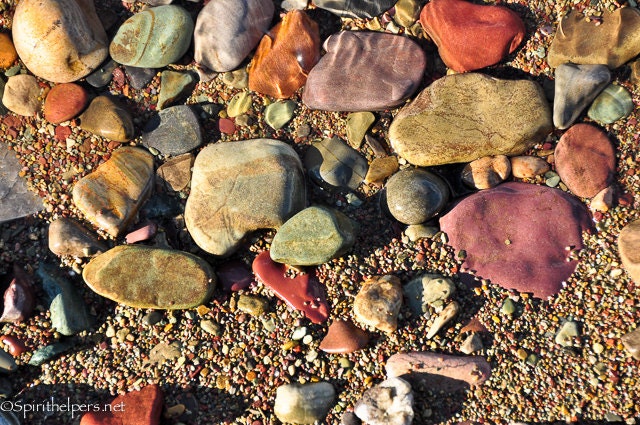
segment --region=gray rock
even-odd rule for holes
[[[19,176],[21,165],[19,161],[16,157],[14,151],[10,151],[5,143],[0,143],[0,223],[29,215],[42,210],[43,208],[42,200],[34,193],[29,190],[26,181]]]
[[[355,404],[354,409],[355,414],[363,421],[370,425],[408,425],[412,423],[414,416],[413,405],[414,399],[411,385],[402,378],[394,377],[386,380],[366,391],[361,399]]]
[[[109,84],[113,76],[112,74],[115,69],[118,65],[115,61],[109,58],[109,59],[89,75],[86,78],[87,83],[94,87],[99,88],[103,87]]]
[[[335,398],[335,391],[332,385],[327,382],[320,382],[301,385],[299,384],[291,384],[283,385],[277,388],[274,408],[274,412],[279,420],[286,423],[305,424],[311,424],[323,420],[329,410],[333,405]]]
[[[396,1],[394,0],[378,0],[374,1],[368,0],[314,0],[314,4],[319,8],[327,10],[341,17],[360,18],[372,18],[381,14],[392,7]]]
[[[5,351],[4,349],[0,348],[0,371],[5,372],[13,372],[17,370],[17,365],[12,355]]]
[[[598,95],[609,83],[611,76],[608,67],[600,64],[596,65],[578,65],[570,63],[559,65],[555,72],[555,91],[553,109],[553,121],[556,128],[565,129],[571,126],[582,112],[587,108]]]
[[[34,352],[28,364],[32,366],[39,366],[63,353],[69,350],[73,346],[72,342],[68,341],[62,342],[57,342],[38,349]]]
[[[429,306],[438,306],[443,304],[455,291],[455,284],[449,279],[437,274],[424,274],[412,280],[403,286],[403,293],[407,299],[408,305],[412,312],[416,315],[421,315],[430,311]]]
[[[622,336],[621,340],[625,348],[630,355],[636,360],[640,360],[640,328],[637,329]]]
[[[324,139],[320,142],[313,143],[305,155],[304,164],[310,175],[314,180],[322,186],[328,186],[336,188],[344,188],[356,190],[367,174],[368,165],[366,160],[356,151],[336,137]]]
[[[139,90],[145,87],[155,76],[157,72],[157,68],[142,68],[129,66],[125,66],[125,71],[129,78],[132,87]]]
[[[20,425],[21,423],[17,416],[12,412],[10,411],[6,411],[2,410],[4,411],[0,411],[0,425]]]
[[[148,147],[154,148],[166,155],[177,155],[189,152],[202,144],[202,133],[200,124],[197,115],[189,105],[178,105],[161,110],[158,114],[153,116],[148,122],[145,127],[142,136],[142,144]]]
[[[614,84],[610,84],[595,98],[588,111],[588,117],[594,120],[601,124],[611,124],[618,120],[627,117],[633,110],[635,106],[630,92],[622,86]]]
[[[397,220],[405,224],[421,224],[434,217],[443,209],[449,200],[450,192],[446,183],[439,177],[431,172],[420,169],[407,169],[394,174],[387,182],[382,198],[382,206]]]
[[[49,248],[53,253],[59,256],[67,255],[79,257],[89,257],[105,251],[108,249],[107,245],[98,239],[95,233],[90,231],[73,219],[62,217],[51,222],[48,229]]]

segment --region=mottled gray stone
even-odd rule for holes
[[[5,143],[0,143],[0,223],[29,215],[42,210],[43,208],[42,200],[34,193],[30,191],[27,186],[26,180],[21,178],[18,173],[21,169],[21,166],[13,151],[10,151]]]
[[[338,138],[334,136],[312,144],[305,155],[304,162],[305,167],[313,179],[321,185],[327,185],[339,188],[347,188],[352,190],[356,190],[367,174],[368,166],[367,162],[358,152],[347,145]]]
[[[579,116],[608,84],[611,78],[609,69],[604,65],[579,65],[568,63],[559,66],[555,71],[555,91],[553,109],[553,121],[555,126],[560,129],[565,129],[571,126]]]
[[[142,144],[148,147],[154,148],[166,155],[178,155],[189,152],[202,144],[202,133],[200,124],[197,115],[189,105],[179,105],[164,109],[150,119],[144,129],[142,136]]]

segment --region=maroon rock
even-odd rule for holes
[[[310,108],[333,111],[370,111],[387,109],[398,105],[414,93],[422,79],[426,63],[425,55],[419,45],[406,37],[384,33],[343,31],[328,38],[323,46],[327,52],[309,74],[302,97],[303,102]]]
[[[156,235],[158,227],[156,223],[150,222],[127,234],[125,238],[127,244],[131,244],[142,241],[148,240],[152,238]]]
[[[581,232],[592,228],[586,207],[576,198],[558,189],[530,184],[512,182],[471,195],[460,202],[446,215],[440,219],[441,230],[447,233],[451,245],[457,250],[466,252],[464,266],[483,278],[489,279],[494,283],[508,289],[515,289],[522,292],[532,292],[535,297],[544,298],[554,295],[561,289],[563,283],[573,272],[577,264],[577,260],[568,261],[571,254],[570,250],[583,248]]]
[[[236,130],[236,128],[235,124],[233,120],[228,118],[221,118],[218,122],[219,131],[224,134],[234,134]]]
[[[219,282],[224,290],[228,292],[241,290],[249,287],[254,280],[253,275],[243,262],[238,260],[233,260],[225,263],[216,268],[216,274]]]
[[[255,274],[265,285],[274,291],[276,295],[288,304],[292,308],[302,311],[306,317],[314,323],[319,324],[327,320],[329,315],[329,306],[326,300],[325,291],[313,273],[306,273],[290,279],[286,274],[287,266],[283,264],[276,263],[271,259],[269,251],[264,251],[255,258],[252,267]]]
[[[567,187],[577,196],[591,198],[612,183],[615,171],[615,150],[605,132],[591,124],[574,124],[561,138],[555,149],[555,163],[558,174]]]
[[[4,309],[0,318],[0,322],[19,322],[29,317],[33,311],[35,304],[33,292],[33,288],[30,277],[18,266],[14,264],[13,271],[13,278],[8,287],[4,293]]]
[[[1,343],[7,346],[8,351],[13,357],[17,357],[24,353],[27,349],[25,343],[21,340],[13,336],[9,335],[4,335],[0,337]]]
[[[65,83],[54,86],[49,92],[44,103],[44,115],[45,119],[52,123],[57,124],[75,118],[84,110],[88,103],[89,99],[88,94],[84,88],[74,83]]]
[[[327,335],[324,337],[319,346],[320,349],[328,353],[350,353],[362,349],[368,344],[369,336],[367,332],[359,328],[349,320],[336,320],[329,326]]]
[[[524,38],[526,30],[522,19],[513,11],[505,7],[489,5],[477,5],[463,0],[433,0],[423,8],[420,17],[420,22],[424,29],[438,47],[439,54],[444,63],[450,68],[458,72],[466,72],[490,66],[499,62],[506,56],[516,50]]]
[[[163,406],[163,395],[161,389],[156,383],[145,387],[138,391],[132,391],[126,394],[118,396],[110,403],[111,411],[90,412],[85,414],[80,421],[80,425],[159,425]]]

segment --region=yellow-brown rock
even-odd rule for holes
[[[123,107],[112,98],[107,96],[99,96],[93,99],[93,100],[85,111],[79,116],[80,128],[84,130],[114,141],[124,142],[133,138],[135,131],[131,114]]]
[[[13,42],[8,34],[4,33],[0,33],[0,68],[5,69],[10,67],[17,60],[18,56],[15,48]]]

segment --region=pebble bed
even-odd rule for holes
[[[477,353],[492,364],[492,377],[481,387],[458,393],[441,393],[431,388],[415,388],[416,424],[443,423],[575,422],[588,423],[623,421],[631,425],[640,419],[640,364],[626,353],[619,338],[640,324],[638,289],[622,269],[615,240],[624,225],[640,217],[637,127],[638,107],[626,120],[604,127],[616,144],[618,185],[626,192],[619,205],[594,217],[597,231],[585,237],[586,249],[576,253],[580,264],[559,295],[544,301],[505,290],[485,281],[473,281],[462,274],[461,263],[442,233],[412,243],[403,233],[404,227],[385,216],[378,207],[378,186],[366,185],[359,190],[359,200],[313,188],[310,200],[333,205],[363,226],[354,248],[343,257],[317,267],[316,274],[326,287],[333,318],[351,318],[353,299],[364,280],[374,275],[393,274],[405,282],[427,271],[454,277],[458,289],[452,298],[461,305],[461,313],[430,341],[424,338],[438,310],[429,317],[412,317],[408,307],[402,307],[398,332],[388,335],[373,333],[368,348],[346,355],[324,353],[317,348],[328,326],[313,324],[278,300],[259,282],[244,292],[269,298],[269,312],[256,318],[237,309],[238,295],[216,290],[210,303],[190,311],[154,312],[117,305],[89,291],[79,275],[83,264],[71,258],[57,259],[47,248],[47,223],[58,216],[82,217],[70,201],[73,183],[105,161],[119,144],[81,131],[74,122],[54,127],[40,116],[29,118],[8,114],[0,117],[2,140],[21,158],[23,176],[43,198],[47,209],[38,215],[0,225],[0,274],[8,271],[14,261],[33,273],[39,261],[59,262],[71,280],[80,288],[95,322],[92,330],[73,337],[63,337],[52,330],[47,309],[39,304],[33,317],[20,324],[2,324],[0,333],[15,335],[31,348],[17,359],[20,371],[10,376],[13,398],[35,401],[70,398],[74,403],[107,402],[116,394],[158,382],[166,395],[163,424],[274,424],[273,402],[276,388],[284,383],[330,381],[336,389],[338,399],[323,423],[338,424],[343,413],[350,410],[365,390],[385,378],[384,361],[395,352],[419,350],[458,354],[470,327],[480,330],[484,348]],[[229,75],[221,74],[208,83],[199,83],[186,103],[214,103],[220,107],[202,110],[205,143],[261,137],[277,138],[291,144],[301,156],[311,142],[333,134],[346,139],[346,114],[308,110],[300,101],[299,91],[292,99],[298,104],[293,120],[277,131],[265,124],[262,112],[269,99],[251,91],[251,107],[245,117],[234,120],[238,130],[232,135],[218,133],[216,124],[230,99],[240,91],[223,82]],[[527,26],[527,40],[506,65],[489,71],[502,76],[521,71],[543,83],[553,74],[544,60],[559,18],[575,7],[597,20],[602,11],[622,6],[613,0],[561,1],[503,1],[519,12]],[[126,105],[134,113],[138,134],[155,107],[160,74],[142,91],[132,88],[118,67],[107,90],[127,100]],[[26,365],[35,349],[61,339],[72,341],[73,349],[38,368]],[[268,248],[275,231],[258,232],[235,257],[250,264],[256,254]],[[119,23],[144,6],[140,3],[98,2]],[[580,334],[568,349],[555,343],[555,334],[568,319],[579,322]],[[343,29],[384,26],[391,32],[406,31],[384,16],[376,21],[342,19]],[[58,411],[47,417],[37,412],[23,422],[31,424],[69,424],[79,419]],[[381,112],[371,133],[388,152],[384,136],[397,109]],[[0,0],[0,26],[8,32],[16,1]],[[638,106],[640,90],[628,81],[628,69],[622,66],[612,80],[630,90]],[[557,131],[529,153],[547,157],[561,134]],[[183,230],[184,250],[198,253],[215,265],[222,262],[199,251]],[[365,143],[360,151],[370,162],[380,147]],[[175,69],[192,69],[190,52],[181,64],[171,66]],[[516,310],[508,314],[503,307],[507,298],[512,300]],[[185,2],[184,6],[197,11],[201,5]],[[421,45],[434,51],[421,34]],[[187,189],[176,196],[184,203]],[[435,64],[436,72],[446,72],[441,64]],[[544,177],[529,182],[545,185]],[[39,301],[43,299],[42,288],[37,288]]]

